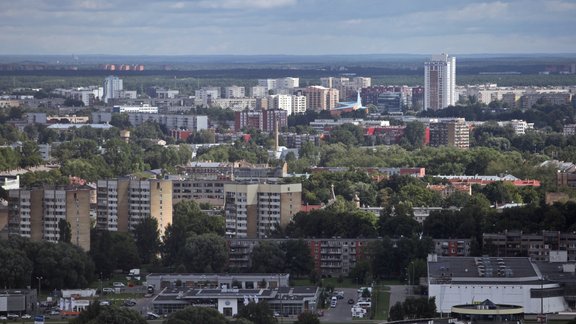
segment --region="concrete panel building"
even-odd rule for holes
[[[452,120],[448,120],[430,123],[430,146],[436,147],[443,146],[447,146],[466,149],[469,148],[470,134],[470,130],[464,119],[460,118]]]
[[[303,92],[306,98],[307,104],[307,110],[313,110],[317,111],[326,110],[332,110],[336,108],[339,101],[339,90],[332,88],[328,88],[320,86],[311,86],[306,88]]]
[[[84,186],[46,187],[41,188],[9,190],[9,235],[17,235],[29,238],[34,241],[45,240],[58,243],[61,235],[59,225],[60,220],[66,220],[70,226],[71,236],[71,243],[80,247],[85,251],[90,250],[90,230],[91,226],[90,213],[90,194],[91,188]]]
[[[166,226],[172,222],[172,200],[173,186],[171,180],[161,180],[153,179],[139,180],[127,178],[99,180],[97,184],[97,227],[104,230],[125,232],[132,231],[144,218],[153,217],[158,221],[159,228],[162,234]]]
[[[455,82],[456,74],[456,62],[455,57],[450,57],[446,54],[441,54],[439,55],[433,55],[429,61],[425,62],[425,72],[424,79],[425,87],[424,110],[439,110],[455,104],[456,100]]]
[[[226,232],[226,236],[232,238],[263,238],[268,236],[279,227],[284,229],[296,213],[300,211],[302,186],[300,183],[286,184],[250,183],[244,184],[235,183],[237,184],[225,184],[224,188],[225,198]]]

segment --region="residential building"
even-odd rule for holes
[[[19,175],[0,175],[0,188],[1,188],[7,191],[10,190],[15,190],[20,189],[20,180]]]
[[[262,183],[224,184],[225,202],[226,228],[226,236],[233,238],[263,238],[268,236],[279,227],[284,229],[296,213],[300,210],[302,186],[300,183],[284,184]]]
[[[527,129],[533,129],[534,123],[527,123],[526,121],[513,119],[513,120],[508,121],[504,121],[498,122],[499,127],[500,126],[507,126],[509,125],[513,129],[515,134],[518,135],[523,135],[525,134]]]
[[[252,110],[256,108],[257,104],[257,99],[253,98],[210,98],[208,102],[208,107],[218,107],[224,109],[231,109],[235,111],[239,111],[247,109]]]
[[[327,88],[333,88],[338,90],[340,98],[349,99],[355,99],[356,94],[360,89],[370,87],[371,85],[371,77],[355,77],[351,80],[347,77],[326,77],[324,78],[320,78],[321,86]]]
[[[430,146],[436,147],[443,146],[447,146],[465,149],[469,148],[470,129],[463,118],[457,118],[452,120],[446,120],[430,123]]]
[[[158,222],[160,232],[162,233],[166,226],[172,222],[172,200],[173,188],[171,180],[166,180],[148,179],[142,180],[127,178],[97,180],[97,219],[96,226],[101,229],[124,232],[133,231],[138,224],[144,219],[150,217],[155,218]]]
[[[311,86],[304,89],[303,93],[306,97],[307,105],[307,110],[313,110],[317,111],[326,110],[332,110],[336,108],[339,101],[339,90],[332,88],[328,88],[320,86]]]
[[[239,131],[245,128],[248,129],[257,129],[266,132],[272,133],[276,128],[276,123],[280,129],[287,126],[288,116],[288,112],[284,110],[273,110],[269,109],[259,111],[245,110],[236,112],[235,123],[235,130]]]
[[[90,251],[90,231],[91,227],[90,210],[90,187],[82,186],[71,186],[53,187],[45,186],[41,188],[10,190],[8,203],[9,209],[8,219],[9,225],[9,235],[16,235],[29,238],[34,241],[44,240],[52,242],[58,242],[61,236],[59,223],[63,220],[69,223],[71,238],[70,242],[86,251]]]
[[[164,126],[168,129],[173,129],[188,130],[198,132],[198,131],[208,129],[208,117],[203,115],[191,115],[169,114],[156,114],[138,113],[128,114],[128,119],[132,126],[136,127],[149,121],[152,121]]]
[[[576,124],[568,124],[563,126],[563,135],[565,136],[569,136],[576,135]]]
[[[114,106],[112,109],[112,113],[129,113],[127,114],[136,113],[140,113],[157,114],[158,112],[158,107],[147,105],[149,104],[144,104],[142,105],[136,106],[120,105]]]
[[[232,85],[234,86],[229,86],[224,88],[224,98],[229,98],[227,99],[236,98],[245,98],[246,96],[246,92],[245,87],[238,86]]]
[[[259,86],[254,86],[249,89],[251,90],[250,93],[252,98],[260,98],[264,97],[268,95],[268,90],[266,86],[265,86],[257,85]]]
[[[109,76],[105,78],[103,86],[103,100],[106,104],[107,103],[112,99],[120,98],[120,92],[123,91],[123,80],[115,76]]]
[[[277,95],[272,95],[268,96],[268,109],[275,109],[284,110],[286,111],[288,116],[292,114],[292,95],[275,94]]]
[[[194,102],[196,106],[207,107],[209,107],[209,101],[212,99],[217,99],[221,97],[220,92],[221,91],[219,87],[202,87],[201,89],[197,90],[195,90],[195,102]]]
[[[562,251],[566,252],[566,257],[568,261],[572,262],[576,261],[576,234],[571,232],[565,232],[544,230],[539,233],[525,233],[521,231],[506,231],[503,233],[483,233],[483,245],[490,255],[504,257],[529,257],[534,260],[539,261],[552,261],[555,251]]]
[[[437,110],[445,108],[449,106],[453,106],[456,102],[455,80],[456,76],[456,62],[455,57],[450,57],[446,54],[441,54],[439,55],[433,55],[429,61],[425,62],[425,70],[424,79],[425,89],[424,110]]]
[[[405,95],[401,92],[385,92],[380,94],[379,93],[376,104],[378,111],[382,112],[386,112],[389,114],[401,114],[407,105],[407,99]]]
[[[551,105],[567,105],[571,104],[572,94],[570,93],[546,92],[548,93],[527,93],[523,95],[520,99],[520,108],[524,110],[529,109],[533,106],[539,103],[543,103]]]
[[[272,90],[276,93],[283,93],[288,94],[286,90],[290,90],[299,87],[299,78],[289,77],[274,79],[258,79],[258,86],[264,87],[268,91]]]
[[[300,95],[293,95],[292,98],[292,114],[303,114],[306,112],[307,106],[307,100],[306,96]]]
[[[434,239],[434,253],[441,256],[470,256],[471,248],[471,239]]]

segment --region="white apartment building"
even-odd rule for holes
[[[292,95],[275,94],[277,95],[272,95],[268,96],[268,109],[272,110],[273,109],[278,109],[287,111],[287,115],[291,115],[292,111]]]
[[[220,88],[218,87],[202,87],[201,89],[197,90],[195,90],[195,105],[204,107],[208,107],[209,105],[209,101],[212,99],[216,99],[221,97],[220,92]]]
[[[246,96],[246,92],[245,87],[237,86],[233,85],[235,86],[229,86],[224,88],[224,98],[229,98],[227,99],[236,98],[245,98]]]
[[[307,102],[306,96],[300,95],[296,95],[292,96],[292,114],[302,114],[306,112]]]
[[[302,186],[300,183],[294,184],[272,184],[260,183],[240,184],[224,184],[226,228],[226,236],[233,238],[265,238],[279,226],[284,229],[296,213],[300,211]]]
[[[145,104],[137,106],[118,105],[113,107],[112,110],[113,113],[129,113],[127,114],[136,113],[158,114],[158,107],[154,106],[150,106],[149,104]]]
[[[299,78],[289,77],[274,79],[258,79],[258,86],[262,86],[267,90],[282,90],[298,88],[299,86]]]
[[[227,108],[231,109],[235,111],[239,111],[247,109],[252,110],[256,108],[257,102],[256,98],[218,98],[214,99],[210,99],[208,102],[208,107],[218,107],[223,109],[227,109]]]
[[[165,126],[169,129],[180,129],[196,131],[196,132],[208,128],[208,117],[203,115],[180,115],[150,114],[136,113],[134,114],[129,114],[128,119],[132,126],[138,126],[148,121],[153,121]]]
[[[103,86],[103,100],[106,104],[111,99],[119,98],[120,94],[120,93],[123,89],[123,80],[117,77],[113,76],[109,76],[105,78]]]
[[[268,95],[268,90],[266,86],[258,85],[259,86],[254,86],[249,89],[251,89],[250,93],[252,98],[260,98],[264,97]]]
[[[455,79],[456,77],[456,61],[455,57],[450,57],[446,54],[441,54],[439,55],[433,55],[429,61],[425,62],[425,71],[424,110],[436,110],[443,109],[456,103]]]

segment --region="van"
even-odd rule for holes
[[[334,295],[331,299],[331,308],[335,308],[337,304],[337,297],[335,296]]]

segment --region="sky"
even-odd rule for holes
[[[460,0],[0,0],[0,54],[107,54],[130,55],[207,55],[216,54],[253,55],[276,54],[303,55],[348,54],[426,54],[443,52],[453,54],[520,53],[576,53],[576,0],[516,0],[484,1]]]

